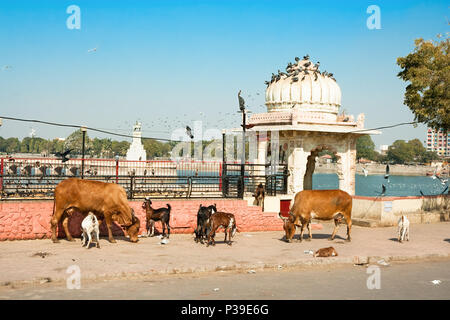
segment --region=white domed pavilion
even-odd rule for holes
[[[295,57],[295,63],[289,63],[285,72],[278,70],[277,74],[272,73],[271,79],[266,81],[265,104],[267,108],[267,113],[253,114],[248,121],[250,129],[246,131],[257,136],[257,164],[266,164],[269,143],[272,151],[271,161],[274,161],[274,151],[280,150],[286,156],[289,173],[287,191],[291,195],[305,189],[312,189],[312,175],[314,171],[316,158],[320,151],[327,150],[333,152],[338,159],[337,172],[339,183],[339,188],[353,195],[355,194],[356,152],[356,141],[359,136],[365,134],[380,134],[377,130],[364,130],[364,114],[360,114],[356,121],[352,115],[338,114],[341,106],[341,90],[332,73],[319,71],[319,62],[315,63],[311,62],[308,55],[301,60]],[[234,129],[230,132],[238,132],[243,129]]]

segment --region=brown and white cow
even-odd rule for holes
[[[111,229],[111,225],[114,220],[124,227],[128,234],[131,242],[137,242],[140,222],[134,214],[133,209],[129,206],[125,190],[120,185],[91,180],[84,180],[76,178],[70,178],[61,182],[56,186],[54,194],[54,202],[53,215],[51,219],[52,241],[58,242],[56,231],[58,222],[62,219],[62,224],[66,234],[68,241],[74,241],[69,231],[68,224],[68,219],[73,212],[77,211],[85,215],[90,211],[96,214],[99,218],[99,224],[101,224],[101,219],[104,218],[107,226],[109,241],[116,242],[113,237]]]
[[[312,219],[323,220],[329,220],[333,219],[335,223],[335,228],[329,240],[333,240],[340,224],[344,218],[347,225],[347,241],[352,241],[350,236],[352,223],[351,219],[352,203],[352,198],[347,192],[340,190],[304,190],[295,194],[294,203],[289,212],[289,217],[285,218],[280,216],[284,222],[284,228],[286,236],[286,241],[291,242],[295,232],[296,226],[301,226],[300,241],[302,241],[304,227],[306,224],[309,234],[308,242],[312,239],[312,235],[310,225]]]

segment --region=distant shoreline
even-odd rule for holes
[[[389,167],[390,171],[390,175],[413,176],[427,176],[427,173],[431,174],[435,172],[436,167],[421,165],[412,165],[390,164]],[[368,175],[385,175],[386,165],[382,164],[374,163],[376,164],[356,164],[356,174],[364,174],[362,169],[363,167],[368,171]],[[315,173],[337,173],[337,163],[320,164],[316,163]],[[448,176],[448,173],[443,175]]]

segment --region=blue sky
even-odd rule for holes
[[[366,113],[366,127],[370,128],[413,120],[413,115],[403,103],[405,84],[397,76],[396,58],[408,54],[413,48],[415,38],[435,39],[436,34],[449,32],[446,17],[450,17],[449,3],[444,1],[261,1],[168,1],[2,1],[0,6],[0,115],[84,125],[113,130],[120,133],[130,133],[133,122],[141,120],[145,136],[168,137],[173,129],[202,119],[205,128],[237,127],[240,120],[237,110],[237,91],[241,89],[252,112],[264,112],[264,81],[269,79],[272,72],[282,69],[297,56],[310,55],[313,61],[320,61],[322,70],[333,72],[342,91],[342,108],[352,114]],[[33,127],[43,138],[66,137],[73,130],[9,121],[5,120],[0,128],[0,137],[26,137]],[[425,126],[384,129],[382,135],[373,137],[376,144],[390,144],[397,139],[425,139]],[[81,30],[70,30],[66,27],[67,7],[74,4],[81,8]],[[377,4],[381,10],[381,30],[369,30],[366,25],[368,5]],[[91,132],[90,136],[105,137]],[[97,47],[96,53],[87,51]],[[6,65],[13,67],[3,70]]]

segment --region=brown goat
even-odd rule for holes
[[[212,244],[214,247],[215,243],[214,237],[216,232],[219,227],[223,227],[224,229],[225,237],[224,242],[227,242],[227,232],[228,230],[229,240],[227,244],[231,246],[231,239],[235,234],[237,230],[236,221],[235,216],[230,213],[220,212],[216,212],[210,216],[208,226],[209,232],[207,232],[208,235],[207,244],[208,247],[212,239]]]
[[[162,236],[165,237],[165,228],[167,225],[168,233],[167,238],[171,237],[170,236],[170,215],[171,207],[168,203],[166,208],[160,208],[156,209],[152,208],[152,201],[147,197],[143,203],[142,208],[146,210],[146,222],[147,236],[154,236],[155,225],[154,227],[156,221],[161,221],[162,227]]]

